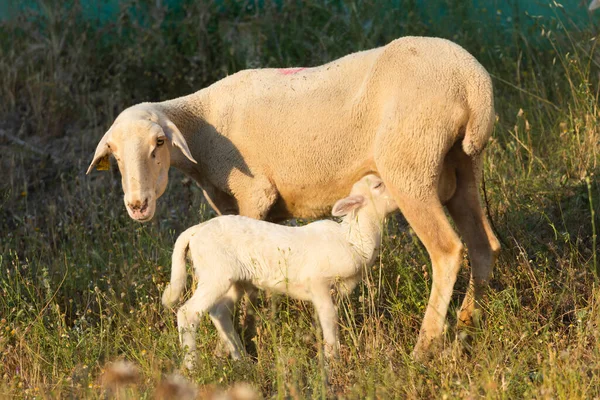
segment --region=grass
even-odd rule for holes
[[[154,222],[142,225],[130,220],[123,207],[119,173],[114,165],[109,172],[84,175],[97,141],[121,109],[140,101],[167,99],[194,91],[244,67],[316,65],[351,52],[384,44],[399,36],[414,34],[447,37],[466,47],[483,63],[494,79],[498,120],[486,155],[485,180],[490,215],[504,246],[486,299],[484,328],[477,332],[470,356],[460,353],[452,338],[455,315],[470,272],[465,259],[451,307],[445,350],[424,367],[410,359],[431,284],[429,257],[409,229],[391,220],[380,260],[352,296],[340,300],[341,361],[332,367],[328,389],[311,306],[282,297],[265,297],[257,311],[256,360],[233,363],[214,354],[218,338],[208,318],[199,327],[199,369],[186,376],[195,383],[224,386],[249,381],[264,397],[313,398],[333,396],[351,398],[600,398],[600,300],[598,256],[600,120],[598,101],[597,25],[576,26],[555,6],[555,18],[521,18],[508,26],[486,10],[475,10],[480,19],[470,19],[463,2],[428,2],[430,11],[443,4],[447,12],[435,21],[428,21],[413,0],[388,10],[367,1],[314,1],[275,3],[190,1],[170,11],[139,1],[123,2],[116,20],[102,25],[81,18],[79,2],[40,1],[36,10],[24,10],[17,18],[0,23],[0,161],[2,173],[0,209],[0,397],[55,398],[104,398],[100,377],[108,361],[132,360],[141,370],[138,385],[124,393],[133,398],[150,398],[159,379],[179,367],[181,360],[174,315],[160,306],[160,294],[169,276],[171,247],[180,231],[212,216],[197,187],[180,173],[172,169],[168,192],[161,198]]]

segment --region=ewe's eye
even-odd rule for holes
[[[157,146],[161,146],[163,145],[165,140],[163,139],[165,138],[158,138],[157,141]]]

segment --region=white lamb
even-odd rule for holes
[[[380,178],[374,175],[367,175],[353,185],[350,196],[336,202],[332,211],[333,216],[344,216],[340,224],[330,220],[317,221],[301,227],[283,226],[242,216],[221,216],[188,229],[178,237],[173,252],[171,282],[165,289],[161,302],[166,306],[172,306],[178,299],[186,283],[186,255],[189,248],[198,283],[194,295],[176,312],[181,343],[185,352],[185,366],[191,369],[195,361],[195,331],[201,315],[207,311],[234,360],[242,356],[244,349],[231,319],[232,298],[226,295],[234,283],[244,283],[287,294],[297,299],[313,301],[322,328],[325,345],[325,354],[330,357],[338,354],[337,316],[330,292],[333,285],[338,283],[343,291],[351,291],[360,280],[363,267],[372,265],[377,255],[381,240],[382,224],[386,215],[398,208]]]

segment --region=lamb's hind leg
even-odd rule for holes
[[[180,341],[184,351],[184,364],[188,369],[192,369],[196,361],[196,341],[195,336],[200,317],[214,305],[227,291],[230,285],[229,280],[225,279],[221,282],[216,282],[208,280],[204,280],[200,276],[198,286],[192,297],[178,310],[177,315],[178,326]]]
[[[478,303],[486,287],[491,275],[494,262],[500,250],[500,245],[492,230],[481,206],[479,191],[482,164],[480,155],[473,159],[461,152],[456,156],[457,164],[457,185],[455,194],[447,204],[448,210],[467,246],[471,267],[471,275],[468,289],[458,316],[458,322],[459,328],[478,324]]]
[[[239,359],[246,353],[238,334],[235,330],[233,320],[233,315],[234,307],[244,293],[244,289],[242,283],[235,282],[223,297],[210,309],[209,314],[213,323],[218,331],[222,344],[229,355],[235,360]]]

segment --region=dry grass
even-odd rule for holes
[[[423,20],[412,2],[403,2],[403,9],[386,9],[361,0],[342,4],[313,0],[253,8],[255,3],[191,1],[171,11],[134,1],[123,4],[117,21],[99,27],[81,18],[78,3],[40,2],[40,7],[0,26],[0,168],[3,173],[0,196],[0,397],[57,398],[102,398],[107,395],[101,376],[111,362],[123,359],[136,365],[135,386],[123,386],[121,398],[150,398],[167,387],[181,361],[174,316],[160,306],[160,294],[168,278],[171,249],[178,232],[211,216],[198,188],[177,171],[172,171],[169,191],[161,198],[156,220],[143,226],[130,220],[122,206],[119,170],[84,175],[97,141],[119,111],[136,102],[169,98],[192,92],[232,72],[250,66],[285,66],[315,65],[353,51],[382,44],[400,35],[419,34],[448,37],[468,48],[494,75],[498,121],[487,153],[485,175],[489,210],[504,246],[485,305],[484,329],[476,332],[470,355],[459,351],[452,337],[456,310],[469,273],[467,260],[458,281],[450,315],[445,349],[427,367],[413,362],[409,356],[416,339],[431,283],[428,255],[408,229],[391,220],[380,263],[368,272],[366,281],[348,298],[340,299],[342,360],[331,366],[328,384],[311,306],[282,297],[265,299],[259,307],[255,359],[234,363],[215,355],[216,334],[208,318],[199,327],[199,369],[184,376],[193,390],[212,388],[218,392],[239,382],[249,382],[263,397],[292,398],[600,398],[600,295],[598,271],[600,117],[598,111],[598,62],[595,26],[574,26],[557,11],[557,19],[539,19],[532,25],[500,25],[492,16],[484,25],[465,19],[462,2],[448,2],[448,12],[436,24]]]

